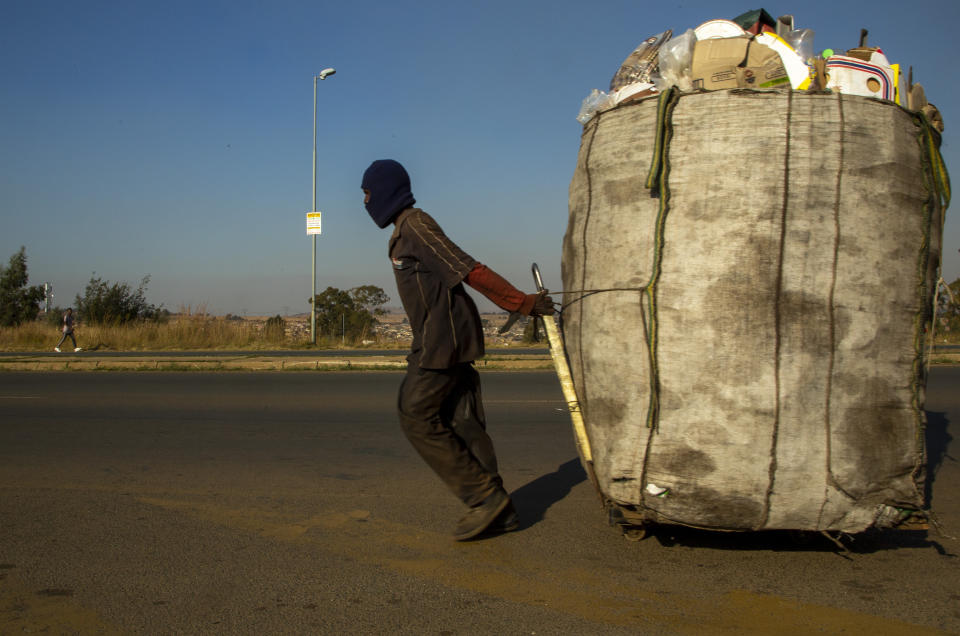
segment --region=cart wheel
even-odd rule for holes
[[[623,526],[623,536],[629,541],[638,542],[644,539],[647,533],[647,528],[642,525]]]

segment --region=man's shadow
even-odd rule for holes
[[[511,497],[515,502],[520,513],[520,530],[526,529],[543,520],[546,512],[553,504],[561,500],[568,495],[574,486],[586,480],[586,475],[578,459],[574,458],[558,466],[557,470],[542,476],[522,486],[511,493]]]
[[[951,456],[948,452],[949,445],[953,438],[948,431],[949,421],[944,413],[927,411],[926,443],[927,457],[927,476],[924,494],[926,504],[929,509],[932,505],[934,482],[945,458],[955,463],[958,459]]]

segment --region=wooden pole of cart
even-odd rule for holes
[[[588,476],[601,498],[603,498],[595,475],[591,447],[583,419],[579,401],[577,397],[572,377],[566,357],[562,336],[557,325],[555,316],[541,316],[547,337],[551,355],[572,422],[577,448]],[[540,274],[539,268],[535,262],[531,267],[538,292],[545,291]]]

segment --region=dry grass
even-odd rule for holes
[[[81,348],[85,350],[163,351],[242,350],[256,351],[315,348],[310,344],[309,321],[301,318],[287,318],[285,330],[266,328],[266,317],[243,319],[229,319],[208,314],[204,311],[181,307],[180,312],[164,323],[147,322],[123,326],[108,326],[79,324],[75,335]],[[60,331],[47,322],[39,321],[12,328],[0,327],[0,351],[50,351],[59,339]],[[362,342],[345,341],[346,348],[408,349],[410,344],[409,335],[388,328]],[[341,349],[341,337],[318,334],[317,349]],[[937,331],[936,344],[960,343],[960,330],[945,332]],[[398,327],[403,316],[384,316],[384,327]],[[492,323],[499,324],[506,317],[499,315],[484,316]],[[488,341],[488,346],[493,346],[494,342]],[[68,338],[67,347],[72,346]]]
[[[309,326],[304,329],[302,324],[288,321],[286,330],[266,328],[265,320],[231,320],[188,310],[172,317],[169,321],[162,323],[147,322],[120,326],[79,324],[74,331],[79,347],[87,351],[108,350],[138,351],[253,350],[298,349],[312,347],[309,341]],[[52,349],[60,337],[60,330],[45,322],[32,322],[13,328],[0,328],[0,351],[43,351]],[[342,345],[339,337],[318,337],[317,348],[338,348]],[[377,342],[377,346],[389,347],[392,343]],[[72,347],[69,338],[65,345]],[[348,340],[345,345],[355,345]]]
[[[265,344],[252,324],[215,319],[203,320],[189,319],[174,319],[166,323],[144,323],[120,326],[96,325],[81,325],[75,329],[75,333],[79,346],[86,350],[185,350],[200,349],[253,348]],[[15,328],[0,328],[0,349],[22,351],[51,349],[59,339],[60,332],[46,324],[32,323]],[[67,346],[73,345],[68,339]]]

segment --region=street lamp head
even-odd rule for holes
[[[320,72],[319,76],[318,76],[320,80],[324,80],[327,77],[336,73],[336,70],[333,68],[326,68]]]

